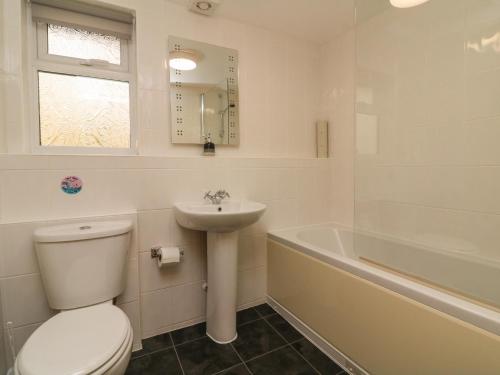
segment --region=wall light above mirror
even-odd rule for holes
[[[171,36],[168,43],[169,49],[169,58],[171,105],[172,143],[191,144],[203,144],[206,137],[210,137],[213,143],[225,145],[239,145],[238,56],[237,50]]]
[[[169,64],[170,68],[180,70],[191,70],[196,69],[198,63],[201,58],[200,54],[194,50],[180,50],[176,51],[171,51],[169,54]]]
[[[408,8],[420,5],[430,0],[390,0],[391,5],[392,5],[397,8]]]

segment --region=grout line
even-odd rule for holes
[[[319,374],[321,375],[321,372],[314,367],[310,362],[310,361],[303,356],[294,346],[290,344],[291,349],[297,353],[311,368]]]
[[[173,338],[170,332],[168,333],[171,340],[172,340],[174,352],[175,352],[177,360],[181,369],[182,374],[185,375],[185,373],[177,351],[176,347],[174,343]]]
[[[300,341],[304,340],[308,341],[306,337],[304,337],[304,336],[296,340],[290,342],[290,345],[292,345]]]
[[[229,343],[229,344],[243,364],[244,366],[250,374],[253,374],[251,370],[248,367],[246,363],[241,356],[232,343]]]
[[[261,318],[266,318],[270,316],[278,314],[273,308],[273,312],[269,314],[264,315],[259,312],[255,307],[253,307],[254,309]],[[269,306],[270,308],[271,306],[269,304],[265,303],[263,303]]]
[[[293,343],[286,340],[286,339],[271,323],[266,320],[268,319],[264,319],[265,322],[281,337],[284,341],[288,343],[288,346],[302,358],[311,368],[319,374],[321,375],[320,371],[318,371],[302,354],[291,344]],[[297,342],[305,337],[301,337],[300,339],[293,341],[293,342]],[[292,328],[296,329],[293,327],[292,327]]]
[[[253,320],[242,323],[236,326],[238,327],[236,328],[241,327],[247,325],[251,323],[253,323],[259,320],[263,319],[263,318],[259,316],[258,318]]]
[[[303,340],[307,341],[317,349],[319,350],[314,343],[313,343],[309,340],[301,333],[302,337],[296,340],[290,342],[289,344],[294,351],[300,356],[317,372],[321,375],[321,372],[314,367],[293,345],[293,344]],[[334,363],[342,369],[336,374],[334,375],[349,374],[346,370],[343,369],[343,366],[341,366],[335,361],[328,357],[329,360]],[[280,332],[271,325],[267,320],[268,319],[264,319],[277,333],[279,335],[286,341],[287,341],[280,333]],[[295,329],[285,318],[278,313],[276,313],[286,321]]]
[[[273,314],[264,315],[260,315],[260,314],[258,315],[262,318],[260,319],[265,319],[275,315],[277,315],[277,313],[271,313]]]
[[[257,318],[247,322],[243,323],[239,325],[237,325],[237,328],[243,326],[257,321],[264,318],[258,313],[258,311],[254,308],[256,307],[250,307],[250,308],[242,310],[239,311],[243,311],[253,309],[257,315]]]
[[[203,336],[186,341],[179,344],[174,344],[175,347],[182,346],[186,344],[188,344],[208,337],[205,333]]]
[[[134,357],[132,358],[131,356],[131,360],[133,360],[144,357],[148,355],[152,355],[160,352],[165,351],[169,349],[171,349],[175,346],[172,345],[172,346],[165,347],[155,350],[151,352],[146,352],[143,354]]]
[[[266,355],[274,352],[284,348],[290,345],[287,343],[283,345],[273,349],[267,352],[256,356],[249,359],[243,362],[245,363],[250,362],[254,360],[262,357]]]
[[[237,364],[236,364],[228,368],[224,369],[210,375],[216,375],[224,373],[224,372],[235,368],[245,363],[239,363]]]

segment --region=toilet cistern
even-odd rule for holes
[[[209,190],[204,198],[210,202],[182,202],[174,205],[174,214],[179,225],[189,229],[207,232],[207,277],[208,281],[207,300],[207,335],[218,343],[229,343],[237,338],[236,325],[237,279],[238,230],[257,222],[266,210],[266,206],[259,202],[224,200],[230,195],[224,190],[220,190],[212,194]]]

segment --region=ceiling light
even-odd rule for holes
[[[430,0],[390,0],[391,5],[398,8],[408,8],[420,5]]]
[[[206,1],[199,1],[197,2],[196,3],[196,7],[201,10],[204,11],[205,11],[209,10],[212,6],[212,4],[210,2]]]
[[[222,0],[186,0],[187,3],[188,1],[189,6],[189,10],[196,13],[204,15],[209,16],[213,15],[216,9],[220,4]]]
[[[199,59],[199,55],[196,51],[192,50],[179,50],[175,51],[171,51],[169,57],[169,66],[174,69],[181,70],[194,70],[197,66]]]

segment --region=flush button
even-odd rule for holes
[[[80,226],[79,229],[82,230],[88,230],[92,228],[92,227],[87,225],[85,226]]]

